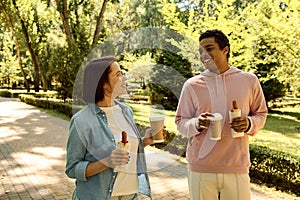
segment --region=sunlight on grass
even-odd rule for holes
[[[250,138],[250,142],[258,145],[265,146],[270,148],[294,154],[300,156],[299,145],[300,147],[300,112],[296,109],[286,108],[284,109],[276,109],[274,114],[272,110],[272,112],[268,114],[267,120],[264,128],[255,136]]]
[[[66,115],[55,110],[52,110],[39,108],[41,111],[56,117],[58,117],[65,120],[69,121],[70,119],[70,117]]]

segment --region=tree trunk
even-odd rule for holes
[[[24,79],[25,86],[28,93],[30,92],[30,88],[28,80],[26,79],[26,75],[24,70],[23,67],[21,53],[20,46],[17,38],[17,34],[16,33],[11,19],[6,10],[6,9],[2,3],[3,2],[0,2],[0,6],[9,24],[11,30],[13,34],[16,47],[18,57],[18,61],[21,72]]]
[[[67,4],[67,0],[61,0],[63,1],[57,0],[56,0],[57,8],[58,12],[59,11],[63,24],[65,32],[67,39],[67,41],[69,45],[69,47],[72,47],[72,35],[71,30],[68,19],[68,13]]]
[[[34,65],[34,86],[35,92],[39,92],[39,73],[41,73],[43,85],[44,90],[46,91],[48,88],[48,86],[45,74],[42,66],[40,63],[37,55],[32,47],[32,45],[30,41],[28,32],[24,21],[19,14],[20,12],[16,4],[15,0],[12,0],[13,4],[17,11],[17,15],[21,23],[22,31],[25,37],[26,44],[31,56],[33,65]]]
[[[104,14],[104,13],[106,9],[106,5],[108,1],[109,0],[104,0],[102,6],[101,10],[100,11],[99,15],[97,19],[97,22],[95,31],[92,44],[92,48],[94,48],[96,45],[98,41],[100,29]]]

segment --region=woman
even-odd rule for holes
[[[76,179],[76,186],[72,199],[89,200],[128,199],[137,199],[138,193],[146,195],[152,199],[149,181],[147,173],[144,152],[144,146],[154,143],[151,134],[152,129],[147,129],[144,138],[141,138],[140,134],[134,122],[133,113],[130,107],[116,100],[118,96],[127,93],[125,83],[126,79],[114,57],[103,57],[92,60],[88,63],[84,70],[83,85],[83,99],[89,104],[72,117],[69,129],[69,136],[67,146],[67,154],[66,173],[68,177]],[[124,130],[128,136],[129,147],[128,151],[117,148],[117,144],[121,139],[121,134]]]

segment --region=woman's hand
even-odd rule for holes
[[[149,128],[147,130],[146,128],[145,134],[142,140],[143,140],[143,144],[145,148],[147,146],[155,143],[154,142],[152,135],[153,133],[153,129]]]
[[[128,152],[118,149],[116,149],[111,152],[110,156],[109,156],[104,159],[100,160],[103,164],[109,167],[114,168],[115,166],[128,164],[130,157]]]
[[[153,129],[149,128],[147,130],[146,128],[145,136],[144,134],[143,141],[144,147],[149,146],[147,145],[151,145],[155,143],[153,139]],[[163,131],[164,140],[166,140],[166,126],[164,126]]]
[[[128,152],[118,149],[115,150],[114,149],[110,155],[111,156],[106,157],[106,158],[95,162],[91,162],[87,165],[86,172],[86,177],[90,177],[97,174],[102,172],[108,169],[109,168],[115,168],[115,166],[128,164],[129,158],[130,160],[129,154]]]

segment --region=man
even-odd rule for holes
[[[191,200],[250,200],[250,179],[248,174],[250,165],[249,144],[249,136],[255,135],[265,124],[267,113],[267,107],[261,87],[257,78],[254,74],[241,71],[235,67],[229,66],[228,61],[230,53],[230,46],[228,38],[219,30],[208,30],[200,36],[199,40],[200,44],[200,58],[206,69],[201,74],[191,78],[185,82],[180,97],[175,120],[178,130],[189,139],[187,148],[188,174],[189,187]],[[221,140],[211,140],[208,132],[211,123],[209,119],[215,113],[219,113],[223,116],[222,125]],[[234,99],[237,103],[240,110],[241,108],[241,117],[234,118],[230,124],[229,112],[232,108],[232,102]],[[230,135],[232,130],[239,132],[244,132],[243,136],[234,138]]]

